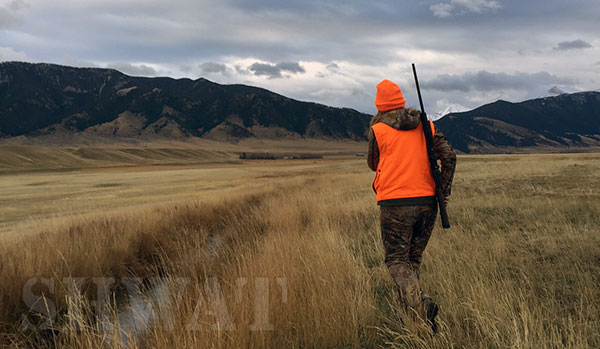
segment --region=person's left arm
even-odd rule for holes
[[[377,169],[378,164],[379,160],[379,151],[377,142],[376,138],[372,129],[370,129],[369,132],[368,154],[367,159],[367,163],[369,167],[372,171],[376,171]]]

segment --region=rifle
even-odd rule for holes
[[[436,187],[436,197],[438,204],[443,228],[449,228],[450,226],[449,220],[445,204],[444,196],[442,192],[442,178],[438,163],[438,156],[435,154],[433,146],[433,139],[431,127],[426,115],[424,108],[419,85],[415,64],[413,62],[412,67],[415,82],[421,111],[420,119],[425,137],[428,157],[432,174]]]

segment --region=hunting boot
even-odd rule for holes
[[[436,303],[429,297],[422,300],[422,306],[427,324],[431,326],[432,331],[434,335],[438,333],[438,327],[436,319],[439,311],[439,307],[437,303]]]

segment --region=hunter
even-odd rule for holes
[[[419,285],[421,259],[435,224],[438,209],[435,194],[435,183],[432,176],[426,148],[426,143],[420,119],[420,111],[412,108],[405,108],[405,100],[398,85],[388,80],[383,80],[378,84],[375,102],[378,112],[370,122],[369,144],[367,161],[370,169],[376,172],[372,187],[376,195],[377,203],[380,207],[380,221],[382,238],[385,251],[385,263],[397,286],[400,300],[406,311],[427,321],[435,334],[437,331],[437,324],[435,319],[440,307]],[[451,186],[456,163],[456,155],[445,136],[430,120],[434,141],[434,151],[441,161],[442,189],[446,205],[451,192]]]

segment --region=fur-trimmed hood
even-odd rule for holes
[[[419,125],[420,121],[420,111],[416,109],[412,108],[399,108],[388,111],[382,112],[378,112],[372,119],[370,123],[370,127],[377,123],[382,122],[396,129],[401,130],[410,130],[414,129]]]

